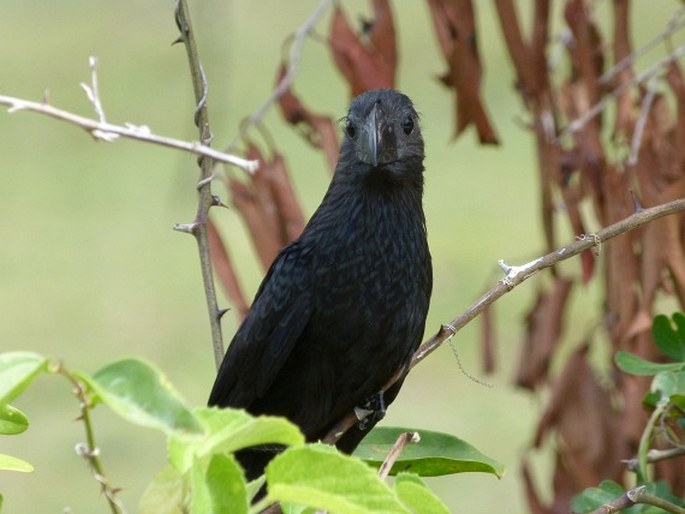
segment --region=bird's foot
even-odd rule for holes
[[[360,430],[365,431],[373,426],[385,417],[386,409],[386,405],[383,391],[379,391],[368,398],[364,404],[355,408],[355,413],[359,421],[358,426]]]

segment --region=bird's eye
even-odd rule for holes
[[[356,129],[354,125],[350,122],[348,122],[345,127],[345,131],[347,135],[350,139],[354,139],[356,135]]]
[[[407,135],[411,134],[414,128],[414,123],[413,119],[409,116],[407,116],[403,121],[401,126],[405,134]]]

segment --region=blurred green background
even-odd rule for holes
[[[33,350],[65,363],[66,367],[92,372],[112,360],[131,354],[146,358],[159,365],[192,405],[204,405],[213,380],[214,366],[195,242],[171,229],[173,223],[193,220],[197,171],[193,156],[136,142],[96,143],[82,130],[32,113],[8,113],[0,111],[0,351]],[[491,2],[478,2],[479,44],[486,69],[484,87],[486,102],[503,143],[500,147],[479,147],[472,131],[452,142],[454,98],[435,79],[443,70],[426,2],[394,2],[400,57],[399,88],[411,96],[422,115],[428,153],[425,204],[434,263],[435,286],[427,330],[430,334],[462,311],[499,277],[496,260],[521,264],[541,252],[536,166],[531,139],[522,127],[522,112],[512,88],[514,79]],[[146,124],[156,133],[192,140],[198,136],[192,123],[193,101],[184,48],[169,45],[177,37],[172,1],[3,0],[0,21],[0,94],[39,100],[47,88],[53,105],[89,116],[93,110],[77,84],[89,81],[88,56],[98,56],[100,91],[109,122]],[[500,480],[476,473],[429,481],[455,513],[527,512],[518,477],[519,460],[529,441],[542,401],[511,387],[524,314],[536,287],[532,280],[501,300],[496,307],[499,373],[489,378],[482,375],[478,353],[479,327],[474,322],[454,339],[463,371],[447,345],[413,371],[384,423],[445,431],[460,436],[508,466],[508,473]],[[210,120],[218,149],[231,140],[241,119],[256,109],[271,92],[284,40],[307,18],[318,2],[265,0],[191,2],[196,33],[209,84]],[[15,403],[30,416],[32,426],[24,435],[0,438],[0,451],[26,459],[37,468],[33,474],[0,473],[6,512],[106,512],[106,505],[84,462],[74,453],[74,445],[85,438],[76,403],[65,380],[45,375]],[[159,433],[127,425],[101,406],[94,413],[96,436],[107,473],[131,513],[147,483],[165,463],[164,440]],[[307,42],[294,88],[310,108],[339,117],[345,114],[347,89],[331,62],[327,47],[318,39]],[[322,155],[307,148],[273,110],[265,119],[279,149],[285,152],[298,193],[309,214],[318,205],[329,180]],[[262,276],[235,210],[215,212],[250,297]],[[633,4],[637,46],[661,30],[679,3],[639,1]],[[591,310],[599,304],[590,290],[575,291],[574,325],[581,334],[593,324]],[[366,1],[343,2],[353,23],[369,11]],[[609,30],[610,1],[598,1],[598,16]],[[224,325],[227,340],[235,330],[235,319],[229,314]],[[529,1],[517,3],[526,19],[532,8]],[[542,479],[548,466],[544,455],[537,459]],[[318,34],[327,35],[329,16],[318,25]],[[485,387],[466,375],[481,377],[494,387]],[[568,272],[578,273],[577,263],[568,263]],[[220,182],[214,190],[226,198]]]

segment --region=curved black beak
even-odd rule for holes
[[[393,130],[392,124],[388,122],[387,118],[379,102],[376,102],[361,127],[361,132],[359,140],[359,158],[363,161],[375,167],[387,163],[397,160],[397,143],[396,136]]]

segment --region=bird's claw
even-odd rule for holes
[[[364,404],[355,408],[355,413],[359,421],[358,426],[360,430],[365,431],[377,423],[384,418],[386,411],[386,404],[383,391],[379,391],[368,398]]]

